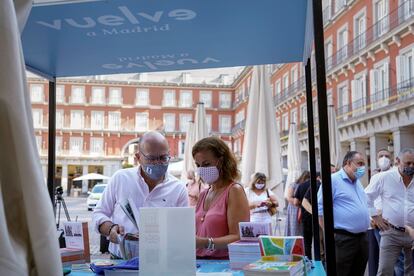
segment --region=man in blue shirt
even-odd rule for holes
[[[342,166],[342,169],[332,175],[332,190],[335,236],[336,258],[337,276],[350,275],[355,276],[364,275],[368,258],[368,247],[367,232],[370,222],[369,212],[367,204],[367,198],[362,185],[359,180],[365,173],[365,160],[361,153],[354,151],[350,151],[345,155]],[[320,217],[320,221],[323,228],[323,208],[322,189],[318,190],[318,213]]]

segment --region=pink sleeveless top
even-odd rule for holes
[[[206,212],[204,209],[204,204],[209,188],[201,193],[196,208],[196,235],[200,237],[209,237],[214,238],[228,235],[229,233],[227,218],[228,195],[231,187],[236,184],[233,183],[228,186],[220,195],[211,202],[210,207]],[[196,249],[196,256],[199,258],[207,258],[228,259],[228,249],[222,249],[208,250],[208,249]]]

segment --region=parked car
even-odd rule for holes
[[[101,199],[103,193],[107,185],[108,184],[96,184],[92,189],[92,191],[88,192],[89,195],[87,199],[87,207],[88,211],[92,211],[96,206],[97,202]]]

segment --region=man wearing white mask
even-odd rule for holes
[[[414,149],[410,148],[401,151],[397,158],[398,164],[398,168],[378,174],[378,180],[367,188],[366,192],[368,199],[368,205],[370,209],[370,214],[375,223],[381,230],[381,236],[378,275],[392,275],[394,270],[394,266],[402,250],[405,252],[404,265],[405,275],[414,275],[411,254],[412,240],[405,231],[405,225],[414,227]],[[374,203],[374,202],[379,196],[383,202],[380,213]]]
[[[123,201],[130,199],[137,209],[141,207],[184,207],[188,206],[188,198],[186,188],[178,179],[168,173],[167,171],[170,158],[168,142],[164,136],[158,132],[152,131],[144,134],[141,138],[139,144],[139,151],[135,154],[140,166],[117,171],[112,177],[93,213],[93,219],[97,232],[107,237],[110,241],[109,249],[112,258],[121,258],[118,242],[118,235],[122,235],[126,233],[137,233],[138,231],[133,224],[128,218],[120,206]]]

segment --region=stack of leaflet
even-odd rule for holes
[[[259,242],[249,241],[238,241],[228,245],[230,264],[231,269],[236,270],[241,270],[245,266],[260,259],[261,257]]]
[[[240,241],[235,242],[228,245],[230,263],[230,267],[235,270],[240,270],[246,265],[256,261],[261,258],[261,253],[259,245],[259,236],[264,235],[271,235],[271,222],[239,222]]]
[[[244,276],[264,276],[271,275],[296,276],[300,276],[304,275],[304,268],[303,261],[293,262],[277,262],[265,261],[259,260],[244,267]]]

